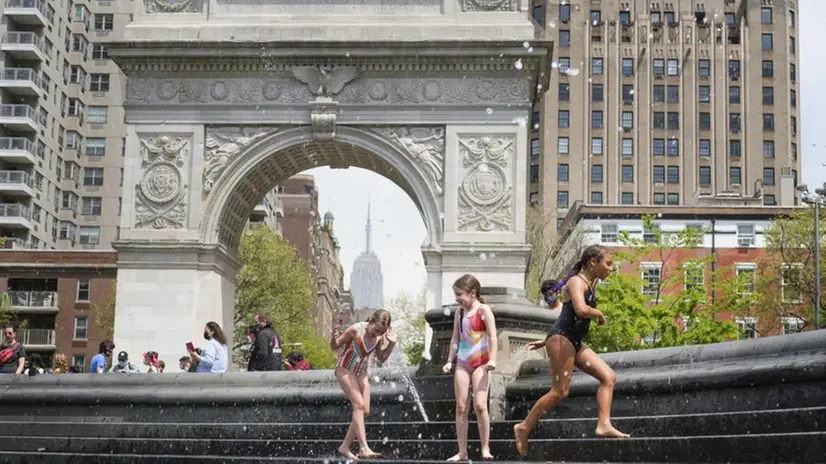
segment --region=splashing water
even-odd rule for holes
[[[408,388],[408,392],[413,398],[415,404],[421,415],[424,422],[428,424],[429,420],[426,412],[418,392],[412,380],[408,375],[408,374],[402,371],[401,376]]]

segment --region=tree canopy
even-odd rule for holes
[[[427,324],[425,319],[426,305],[426,285],[422,289],[416,297],[408,292],[401,292],[387,302],[386,307],[393,317],[393,324],[398,333],[397,338],[399,344],[405,355],[407,362],[415,367],[421,363],[425,347],[425,339]]]

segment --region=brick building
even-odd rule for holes
[[[711,257],[711,262],[683,280],[679,287],[686,285],[692,280],[696,280],[698,286],[705,286],[710,303],[722,295],[722,291],[712,277],[717,270],[722,271],[724,277],[732,273],[745,277],[744,292],[755,291],[758,264],[767,254],[765,233],[774,217],[789,215],[795,208],[782,207],[722,205],[657,207],[653,206],[613,206],[586,205],[576,202],[566,217],[560,230],[560,245],[554,257],[549,275],[557,277],[565,275],[585,247],[598,244],[617,250],[625,250],[619,240],[620,233],[625,232],[630,236],[646,241],[653,238],[653,231],[644,227],[643,216],[656,215],[654,226],[663,233],[680,231],[693,227],[703,231],[701,246],[693,248],[680,248],[669,250],[666,262],[656,252],[636,263],[617,263],[619,272],[638,273],[644,282],[641,292],[645,293],[660,287],[661,278],[665,281],[676,272],[689,272],[679,267],[686,261]],[[716,318],[723,320],[734,320],[743,333],[744,338],[755,338],[760,335],[774,335],[799,331],[803,324],[802,320],[791,317],[769,320],[724,313],[717,313]],[[666,293],[682,290],[682,288],[667,287],[662,289]],[[792,305],[798,302],[786,298],[784,293],[783,301]],[[784,291],[783,282],[778,282],[778,291]]]
[[[54,251],[2,250],[0,254],[0,291],[7,293],[11,305],[9,309],[18,322],[23,322],[23,329],[18,330],[17,338],[27,351],[40,353],[46,364],[50,365],[55,354],[65,354],[71,363],[83,367],[84,372],[88,370],[91,357],[97,353],[100,342],[107,337],[107,333],[95,324],[93,312],[96,307],[105,307],[112,297],[117,273],[117,254],[112,251]],[[129,353],[135,360],[138,353]]]

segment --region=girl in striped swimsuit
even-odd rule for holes
[[[483,460],[493,460],[489,445],[490,437],[490,419],[487,407],[490,378],[490,372],[494,370],[497,351],[497,338],[494,316],[489,306],[485,305],[481,295],[480,283],[474,276],[467,274],[455,281],[453,288],[459,308],[456,312],[448,362],[442,369],[447,374],[452,370],[454,358],[457,362],[457,368],[454,375],[454,388],[456,400],[456,427],[459,452],[447,461],[468,461],[467,447],[469,388],[472,384],[474,409],[476,413],[481,441],[481,451]]]
[[[335,375],[341,387],[353,406],[352,419],[345,438],[337,451],[348,460],[355,460],[361,458],[378,458],[382,455],[371,450],[367,443],[365,424],[365,417],[370,413],[370,390],[368,374],[369,356],[375,352],[378,362],[385,362],[393,350],[396,340],[395,333],[391,327],[391,316],[388,311],[380,309],[373,313],[366,321],[354,324],[341,333],[339,326],[334,326],[331,341],[331,348],[338,353]],[[358,456],[349,451],[353,441],[357,436],[359,444]]]

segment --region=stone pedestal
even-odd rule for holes
[[[178,359],[187,354],[185,344],[191,341],[197,347],[206,343],[202,336],[204,325],[210,321],[219,322],[232,345],[235,275],[241,264],[220,245],[205,245],[194,242],[120,241],[113,244],[119,253],[115,326],[116,351],[127,351],[133,363],[140,364],[140,353],[151,350],[156,351],[168,366],[175,366]]]

